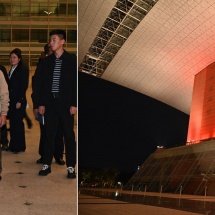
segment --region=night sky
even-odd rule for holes
[[[151,153],[155,151],[157,145],[162,145],[167,148],[185,145],[187,136],[189,117],[188,115],[154,99],[129,89],[87,74],[79,72],[78,85],[78,152],[79,167],[108,168],[116,168],[122,171],[135,171],[138,165],[141,165]]]

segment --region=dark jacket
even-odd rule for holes
[[[41,61],[39,61],[37,65],[37,67],[33,76],[32,77],[32,92],[31,96],[33,104],[33,109],[38,109],[39,105],[39,82],[40,84],[39,79],[40,78],[39,74],[41,63]]]
[[[10,105],[14,105],[18,102],[22,103],[23,104],[27,103],[26,96],[26,91],[28,87],[29,75],[29,70],[27,66],[21,63],[20,63],[15,69],[9,81],[8,88],[9,88],[10,104]]]
[[[60,78],[59,97],[60,110],[68,112],[69,111],[71,106],[77,106],[77,62],[76,55],[68,53],[67,51],[64,51],[60,58],[62,59],[61,72]],[[52,97],[51,91],[52,89],[53,74],[54,70],[55,62],[56,57],[54,53],[42,60],[38,68],[38,76],[37,81],[39,82],[38,85],[38,105],[41,106],[45,106],[47,111],[48,108],[52,108],[52,103],[51,105]]]

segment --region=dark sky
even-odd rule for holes
[[[109,168],[116,168],[125,171],[135,171],[138,165],[141,165],[151,153],[155,151],[157,145],[162,145],[168,148],[185,144],[187,135],[189,116],[163,103],[129,89],[101,79],[80,72],[78,80],[78,110],[78,135],[79,167]]]

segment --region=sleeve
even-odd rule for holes
[[[32,92],[31,96],[33,104],[33,108],[36,109],[39,107],[39,95],[40,79],[40,72],[41,62],[39,62],[35,71],[34,75],[32,77]]]
[[[0,100],[1,114],[2,114],[6,115],[8,111],[9,101],[9,95],[8,86],[4,77],[3,73],[1,71],[0,73]]]
[[[46,73],[43,70],[45,67],[44,63],[47,57],[41,61],[39,65],[39,66],[35,72],[34,82],[35,84],[34,89],[36,92],[35,99],[36,97],[36,102],[35,107],[43,106],[45,105],[45,101],[44,96],[45,96],[44,87],[45,83],[44,85],[44,77]]]
[[[16,101],[21,103],[25,97],[28,86],[29,78],[29,70],[27,66],[23,66],[20,71],[19,79],[20,83],[20,89],[18,93],[17,99],[18,100]]]
[[[5,78],[7,85],[9,83],[9,79],[7,71],[5,67],[1,65],[0,66],[0,70],[2,71]]]
[[[76,55],[72,54],[73,58],[73,69],[72,74],[73,72],[72,89],[72,101],[71,106],[77,107],[77,59]]]

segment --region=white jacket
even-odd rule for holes
[[[0,69],[0,114],[2,114],[7,115],[9,103],[9,95],[8,86],[5,79],[2,71]]]

